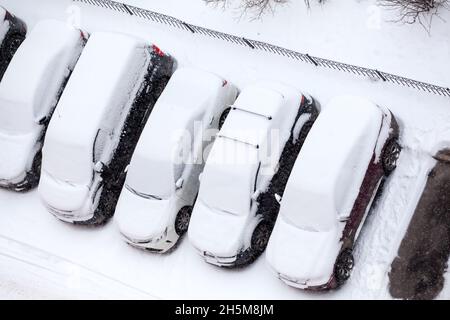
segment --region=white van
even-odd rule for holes
[[[55,111],[54,115],[50,123],[43,150],[42,178],[39,187],[39,193],[48,210],[58,218],[67,222],[86,224],[102,224],[113,215],[116,203],[125,179],[125,169],[129,162],[146,119],[156,100],[161,93],[172,73],[173,60],[159,49],[143,40],[117,33],[98,32],[91,36]]]

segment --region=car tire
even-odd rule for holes
[[[388,175],[392,173],[395,169],[397,165],[397,162],[399,158],[401,150],[401,146],[399,144],[396,139],[390,139],[386,144],[383,150],[382,157],[382,163],[385,174]]]
[[[231,110],[231,108],[228,108],[224,110],[219,119],[218,128],[220,131],[222,127]]]
[[[353,256],[352,251],[351,249],[344,249],[339,255],[336,262],[334,270],[334,276],[336,280],[338,286],[342,285],[349,279],[354,266],[354,260]]]
[[[181,208],[177,215],[176,219],[175,220],[175,230],[178,236],[180,237],[184,235],[187,232],[193,208],[190,206],[186,206],[182,208]]]

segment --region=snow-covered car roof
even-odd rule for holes
[[[177,70],[173,75],[155,105],[145,127],[133,156],[128,173],[127,183],[141,192],[162,197],[170,196],[175,187],[176,174],[181,174],[181,170],[175,173],[176,168],[182,169],[183,164],[180,151],[184,151],[185,156],[189,155],[194,132],[194,121],[202,121],[205,113],[219,94],[220,90],[224,90],[223,79],[210,73],[194,69],[185,68]]]
[[[250,209],[250,197],[254,190],[256,182],[259,161],[258,156],[258,151],[255,147],[242,143],[238,143],[229,139],[217,139],[212,148],[203,173],[200,187],[199,198],[209,207],[225,211],[234,215],[246,215]]]
[[[72,146],[77,149],[78,161],[82,171],[88,173],[86,168],[91,168],[93,160],[93,145],[99,129],[104,129],[108,132],[115,129],[113,127],[122,110],[124,105],[132,103],[131,99],[136,86],[143,74],[149,59],[149,46],[140,39],[116,33],[98,32],[92,34],[73,72],[51,120],[46,137],[44,148],[44,165],[53,155],[58,153],[61,145]],[[78,177],[84,181],[83,177]]]
[[[265,86],[255,85],[243,90],[234,104],[235,109],[230,112],[212,148],[206,164],[200,189],[200,196],[207,205],[236,214],[246,214],[250,207],[249,197],[256,186],[256,178],[261,159],[260,154],[263,145],[268,143],[271,129],[278,128],[286,115],[286,109],[285,96],[280,92]]]
[[[9,131],[19,133],[25,133],[32,129],[33,124],[40,120],[42,110],[46,109],[55,97],[45,94],[56,86],[60,84],[52,78],[59,68],[60,61],[66,61],[68,56],[73,55],[75,47],[79,45],[80,31],[69,26],[64,22],[53,20],[45,20],[37,23],[15,54],[0,84],[0,131]]]
[[[219,134],[219,137],[233,139],[237,141],[246,143],[255,147],[259,147],[267,142],[271,129],[278,128],[284,115],[285,100],[284,95],[280,92],[267,87],[255,85],[244,89],[235,102],[232,110],[229,114]]]
[[[339,215],[349,212],[353,205],[374,152],[382,122],[383,113],[378,106],[362,98],[347,96],[343,96],[334,99],[326,107],[319,116],[306,139],[289,179],[282,202],[280,211],[284,218],[302,229],[313,231],[326,231],[334,226]]]

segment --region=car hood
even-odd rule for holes
[[[341,246],[340,235],[337,227],[325,232],[320,232],[306,231],[298,228],[290,224],[281,214],[278,218],[267,248],[266,254],[266,258],[269,264],[282,278],[286,278],[293,281],[306,282],[311,285],[326,283],[329,279],[333,272],[335,262]]]
[[[206,252],[217,257],[231,257],[236,255],[242,247],[242,241],[246,225],[247,217],[234,215],[211,208],[207,206],[201,201],[197,201],[193,211],[189,227],[188,234],[189,239],[193,246],[202,252]]]
[[[83,208],[88,198],[90,188],[86,185],[74,184],[56,179],[51,174],[44,170],[42,170],[40,183],[38,189],[41,198],[45,204],[59,211],[63,211],[69,213],[79,211]]]
[[[24,174],[30,164],[30,157],[36,143],[36,135],[32,133],[24,135],[7,135],[0,133],[0,180],[12,180]]]
[[[120,231],[125,237],[135,241],[149,241],[162,235],[170,224],[171,210],[175,210],[173,203],[173,199],[169,200],[157,200],[144,198],[133,193],[124,187],[120,196],[116,209],[114,220]]]

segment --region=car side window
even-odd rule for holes
[[[105,129],[101,128],[97,131],[97,133],[93,147],[93,163],[95,163],[99,161],[103,152],[108,136],[108,132]]]

